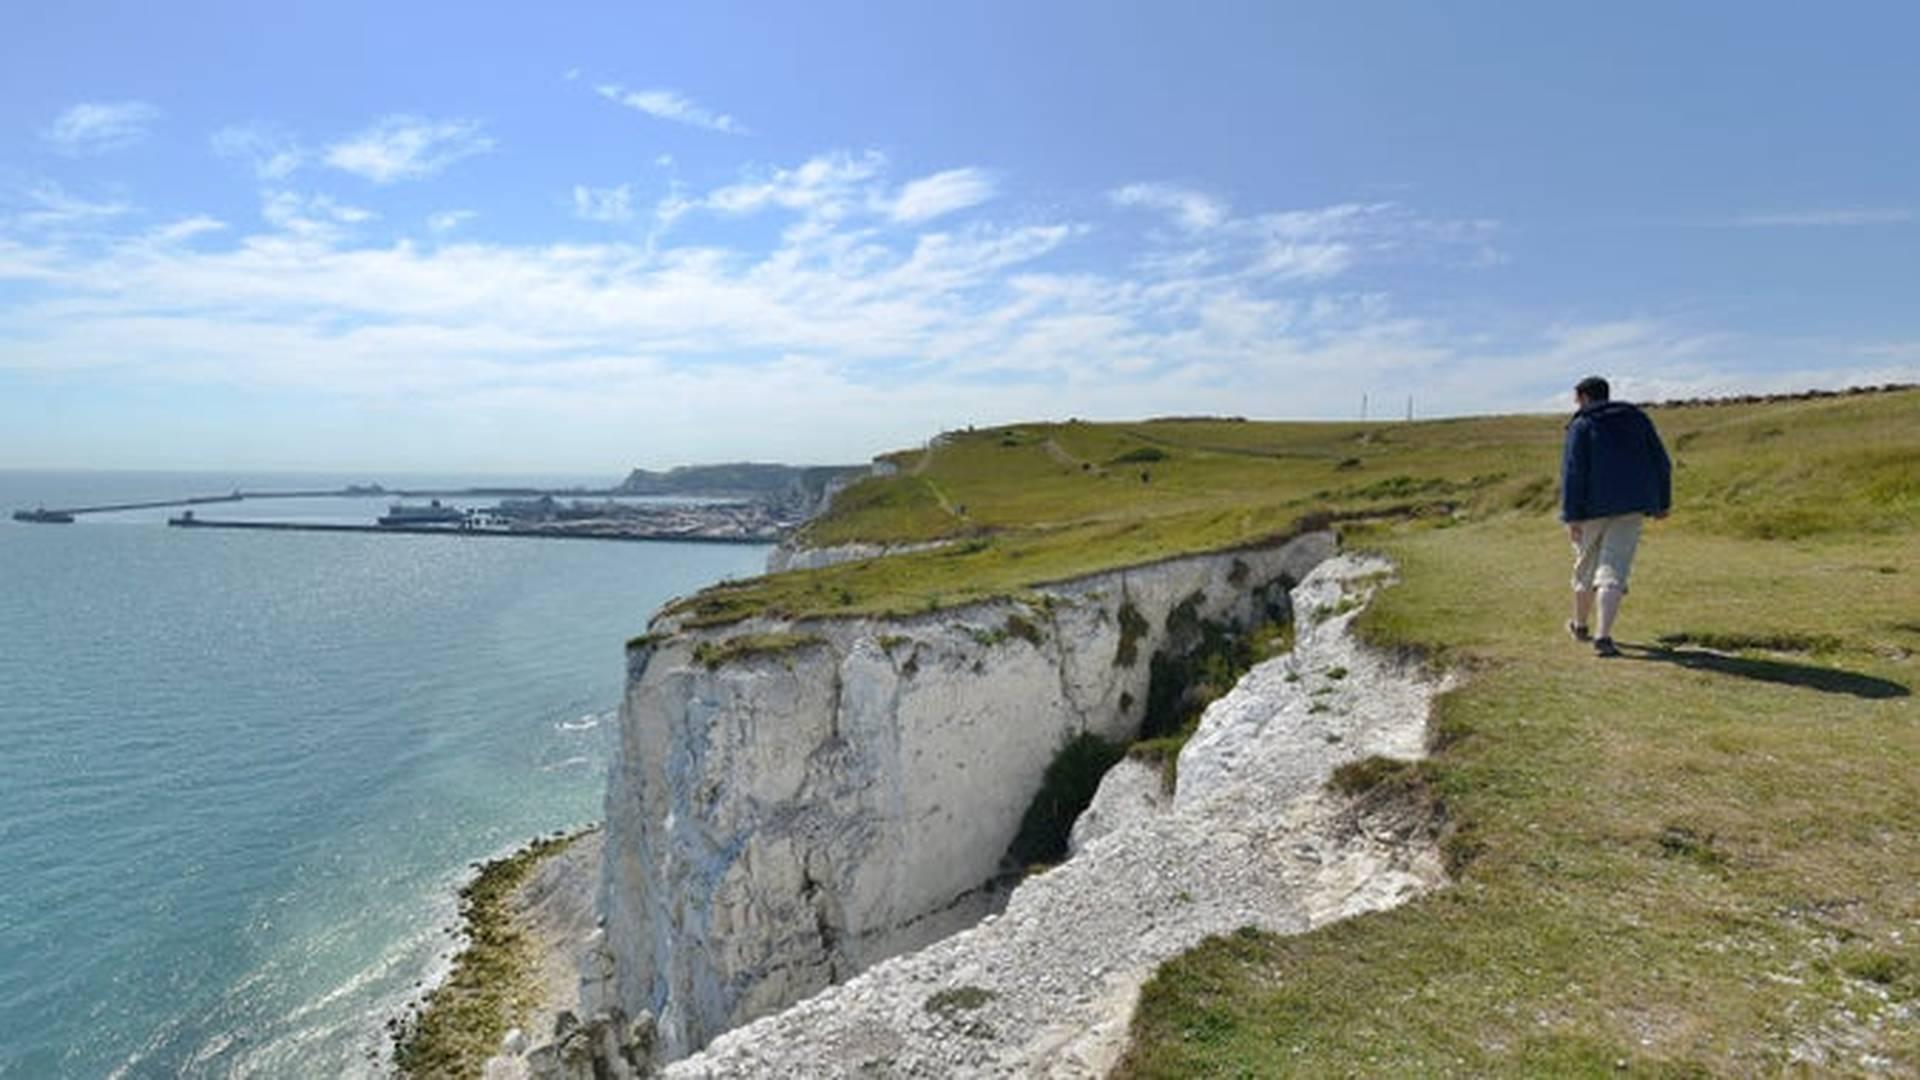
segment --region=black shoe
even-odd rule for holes
[[[1593,645],[1596,656],[1604,658],[1621,656],[1621,654],[1611,637],[1594,638]]]
[[[1581,625],[1569,620],[1566,625],[1567,631],[1574,640],[1584,642],[1592,640],[1588,627]]]

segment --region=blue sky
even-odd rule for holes
[[[1920,379],[1920,76],[1910,54],[1920,17],[1913,6],[1161,3],[370,5],[74,3],[10,10],[0,58],[0,467],[250,467],[599,472],[725,459],[856,460],[970,422],[1208,412],[1280,418],[1352,417],[1366,393],[1377,409],[1433,415],[1560,408],[1573,380],[1600,371],[1633,398]]]

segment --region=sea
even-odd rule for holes
[[[165,510],[112,512],[58,525],[5,521],[13,509],[101,504],[245,490],[338,489],[350,483],[458,487],[488,484],[605,486],[608,478],[0,471],[0,895],[0,1078],[346,1077],[386,1075],[389,1022],[448,969],[458,890],[477,862],[509,853],[528,839],[598,821],[624,671],[623,645],[668,598],[762,570],[764,546],[172,529]],[[390,498],[253,500],[200,508],[201,516],[369,523]]]

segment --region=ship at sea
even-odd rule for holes
[[[445,525],[460,526],[466,522],[467,516],[465,511],[457,507],[443,505],[440,500],[435,499],[425,506],[397,503],[390,505],[388,513],[377,519],[377,524],[389,527],[400,526]]]
[[[14,512],[12,516],[15,521],[33,523],[49,523],[72,524],[75,519],[73,514],[62,511],[41,509],[28,511],[24,510]]]

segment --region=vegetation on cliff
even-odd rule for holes
[[[500,1042],[516,1023],[526,1023],[542,1003],[535,944],[514,916],[513,901],[517,889],[545,859],[562,853],[585,832],[536,839],[508,856],[479,865],[475,878],[460,890],[460,910],[466,942],[445,982],[429,993],[417,1014],[393,1023],[394,1063],[399,1074],[417,1079],[480,1077],[486,1059],[499,1051]]]

